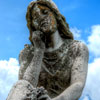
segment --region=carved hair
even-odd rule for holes
[[[27,9],[26,19],[27,21],[27,25],[30,31],[30,35],[29,39],[32,43],[32,31],[35,31],[35,29],[36,28],[32,27],[32,19],[31,12],[33,11],[31,11],[35,4],[39,4],[47,7],[53,12],[55,17],[57,21],[58,30],[62,38],[70,39],[74,39],[73,36],[74,35],[70,32],[68,23],[66,21],[63,15],[61,15],[55,4],[52,2],[50,1],[52,0],[38,0],[36,1],[32,1],[29,5]]]

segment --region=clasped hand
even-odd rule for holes
[[[52,99],[48,96],[47,91],[48,90],[46,90],[42,87],[37,87],[36,91],[37,89],[37,100],[50,100]]]

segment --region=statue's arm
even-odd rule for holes
[[[32,59],[28,65],[27,68],[24,68],[26,66],[23,66],[24,70],[22,80],[18,80],[18,82],[14,85],[9,94],[7,98],[7,100],[38,100],[38,99],[37,95],[39,94],[40,96],[40,92],[44,94],[45,93],[46,93],[44,88],[42,89],[43,88],[37,89],[36,86],[37,88],[38,79],[40,72],[41,68],[42,60],[44,54],[45,48],[45,46],[40,37],[40,34],[43,34],[39,31],[35,31],[32,35],[32,39],[35,47],[34,56],[33,55]],[[25,50],[22,54],[22,55],[19,56],[21,57],[20,60],[23,61],[19,63],[21,64],[24,60],[25,62],[25,58],[27,58],[26,61],[27,63],[27,60],[31,60],[26,57],[29,57],[25,54]]]
[[[88,50],[86,46],[82,43],[80,43],[79,46],[77,53],[77,55],[74,61],[74,62],[71,72],[71,82],[69,87],[62,93],[58,96],[53,99],[54,100],[76,100],[80,97],[86,81],[87,72],[88,62],[88,57],[89,53],[88,55]]]
[[[43,56],[44,56],[45,46],[44,42],[42,41],[41,36],[44,34],[40,31],[34,31],[32,34],[32,40],[34,44],[34,49],[35,47],[34,51],[34,55],[31,61],[30,62],[30,63],[25,71],[23,78],[25,80],[29,82],[35,87],[37,87],[39,75],[40,75],[41,68]]]
[[[27,56],[30,56],[30,60],[31,61],[33,57],[33,54],[31,57],[30,54],[30,47],[27,43],[27,45],[25,45],[24,49],[20,52],[19,57],[19,61],[20,67],[18,75],[19,80],[22,80],[23,78],[23,76],[29,64],[30,63],[28,59],[29,57]]]
[[[38,81],[38,77],[40,73],[41,68],[42,60],[44,53],[45,47],[44,43],[41,38],[41,35],[43,35],[43,33],[39,31],[34,31],[32,34],[32,38],[34,45],[34,52],[33,50],[34,55],[30,52],[32,52],[31,47],[29,50],[27,46],[26,51],[24,48],[24,51],[22,51],[19,58],[21,67],[20,66],[19,75],[19,79],[23,79],[29,81],[35,88],[36,86]]]

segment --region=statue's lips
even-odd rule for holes
[[[41,22],[40,26],[43,27],[43,26],[47,26],[48,25],[47,21],[42,21],[44,22]]]

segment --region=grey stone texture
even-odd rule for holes
[[[87,46],[83,43],[79,41],[73,39],[73,36],[69,29],[69,27],[65,19],[60,13],[58,9],[54,3],[50,0],[38,0],[36,1],[32,1],[29,5],[27,11],[26,17],[27,21],[27,25],[29,29],[30,33],[30,40],[31,44],[26,44],[23,50],[20,52],[19,57],[20,68],[18,77],[19,79],[15,85],[12,88],[6,100],[78,100],[82,93],[86,80],[87,73],[88,69],[88,59],[89,55]]]
[[[87,74],[88,60],[88,50],[86,46],[81,42],[74,40],[65,40],[64,44],[58,49],[52,52],[44,52],[44,56],[42,60],[41,70],[40,73],[37,87],[43,86],[48,92],[48,95],[54,100],[78,100],[79,96],[80,97],[85,84]],[[31,89],[35,90],[34,89],[31,84],[35,84],[34,83],[31,79],[30,83],[27,81],[22,80],[24,76],[24,74],[27,68],[30,64],[34,55],[34,48],[32,45],[28,45],[28,43],[23,50],[21,52],[19,58],[20,65],[19,76],[19,80],[17,84],[13,87],[12,91],[14,92],[10,93],[15,95],[11,98],[15,97],[16,94],[19,95],[18,98],[20,98],[20,97],[21,93],[24,95],[24,96],[21,97],[22,98],[26,96],[23,92],[23,91],[27,94],[27,91],[30,91],[26,88],[29,84],[31,87]],[[23,99],[13,99],[9,99],[10,97],[6,100],[25,100]],[[55,61],[49,61],[52,59],[56,59],[57,56],[57,60]],[[31,71],[33,71],[34,67],[33,70],[31,67]],[[32,79],[34,76],[33,74],[33,76]],[[29,99],[32,100],[34,99]]]

